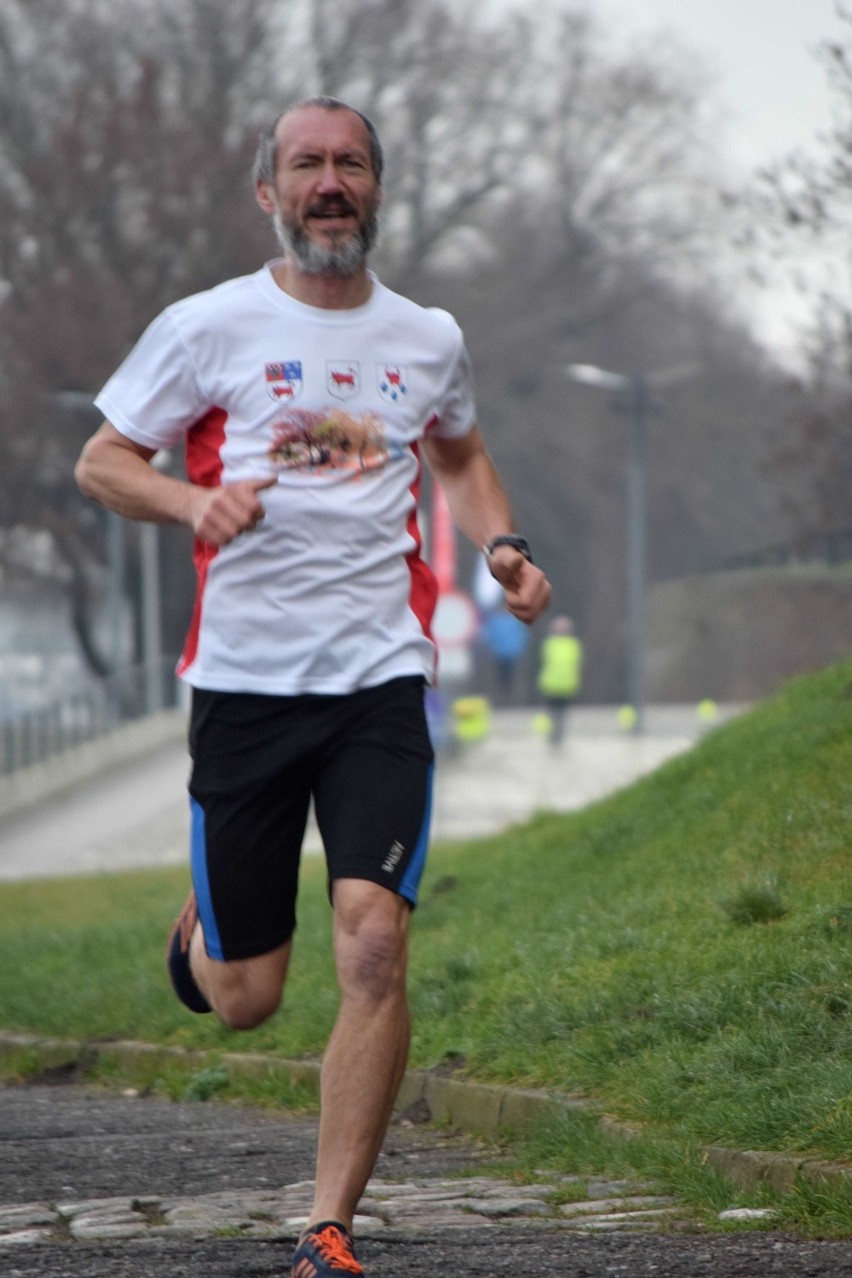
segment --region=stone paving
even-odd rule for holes
[[[424,1230],[491,1226],[502,1223],[557,1226],[567,1230],[606,1231],[658,1228],[685,1214],[673,1199],[652,1192],[649,1186],[567,1176],[543,1179],[533,1184],[519,1184],[482,1176],[464,1178],[426,1178],[396,1183],[375,1179],[369,1183],[354,1224],[358,1237],[416,1233]],[[276,1190],[230,1190],[189,1197],[150,1195],[0,1206],[0,1252],[47,1242],[126,1240],[161,1237],[295,1239],[306,1222],[313,1192],[313,1181],[300,1181]]]

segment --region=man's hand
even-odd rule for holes
[[[540,568],[531,563],[516,550],[508,546],[497,546],[489,558],[489,568],[494,577],[504,589],[506,606],[511,613],[523,622],[530,624],[549,606],[552,590],[550,583]]]
[[[216,546],[227,545],[243,532],[252,531],[264,517],[266,511],[257,493],[277,483],[276,476],[260,479],[244,480],[210,489],[193,486],[190,498],[191,526],[196,536]]]

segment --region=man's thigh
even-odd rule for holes
[[[376,688],[353,694],[317,778],[314,793],[317,819],[326,851],[330,881],[356,879],[371,881],[403,897],[413,907],[426,859],[431,812],[434,759],[425,713],[423,680],[398,679]]]
[[[311,770],[299,738],[298,722],[288,735],[282,698],[195,691],[190,729],[190,748],[194,766],[190,780],[192,873],[207,953],[219,960],[249,959],[271,952],[288,940],[295,927],[299,863],[310,800]]]

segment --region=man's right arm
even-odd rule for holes
[[[276,482],[274,477],[261,480],[245,480],[217,488],[205,488],[163,474],[150,464],[156,451],[131,441],[106,421],[84,447],[74,471],[77,484],[84,495],[128,518],[160,523],[186,524],[200,538],[215,545],[226,545],[242,532],[253,529],[265,514],[258,492]]]

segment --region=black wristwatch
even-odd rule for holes
[[[529,545],[526,539],[518,535],[510,534],[496,536],[482,548],[486,558],[490,558],[494,550],[499,546],[507,545],[515,549],[530,563],[534,563]]]

